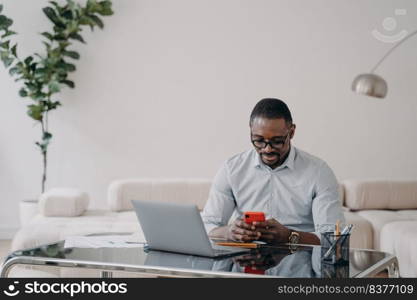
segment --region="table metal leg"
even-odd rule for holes
[[[387,267],[388,275],[389,278],[399,278],[399,270],[398,261],[396,260],[393,262]]]

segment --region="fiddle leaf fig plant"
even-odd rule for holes
[[[53,134],[49,131],[48,114],[61,105],[60,100],[56,97],[64,87],[74,88],[75,84],[68,76],[77,69],[73,61],[80,59],[80,54],[70,48],[73,42],[86,43],[81,34],[84,27],[88,27],[92,30],[97,27],[102,29],[104,24],[100,16],[108,16],[113,15],[112,4],[110,0],[99,1],[95,0],[87,0],[84,6],[72,0],[67,0],[62,5],[54,1],[49,1],[50,5],[43,8],[43,12],[52,24],[52,30],[41,33],[45,51],[22,58],[18,55],[17,44],[12,42],[11,37],[16,34],[11,28],[13,20],[2,14],[3,7],[0,3],[0,58],[11,76],[21,83],[19,95],[31,101],[27,108],[27,115],[40,125],[41,133],[40,140],[35,143],[42,155],[43,161],[43,169],[41,189],[44,193],[47,174],[47,160],[48,148]]]

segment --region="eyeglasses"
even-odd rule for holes
[[[271,148],[278,149],[278,150],[283,148],[287,140],[287,139],[290,135],[290,130],[284,138],[269,140],[259,139],[251,140],[252,144],[258,149],[262,149],[270,145]]]

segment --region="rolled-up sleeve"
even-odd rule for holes
[[[315,196],[312,203],[312,209],[313,219],[316,230],[316,234],[320,239],[320,231],[318,230],[318,226],[325,225],[334,224],[338,221],[344,223],[345,221],[340,200],[339,187],[338,181],[330,167],[324,162],[320,166],[315,187]]]
[[[202,213],[202,217],[207,233],[214,229],[214,228],[227,225],[228,221],[230,218],[236,206],[235,200],[230,182],[228,172],[227,163],[224,163],[216,175],[214,179],[209,193],[209,197],[207,202]]]

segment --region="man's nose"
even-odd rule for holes
[[[264,152],[268,153],[272,152],[273,149],[270,144],[267,144],[265,148],[264,147]]]

